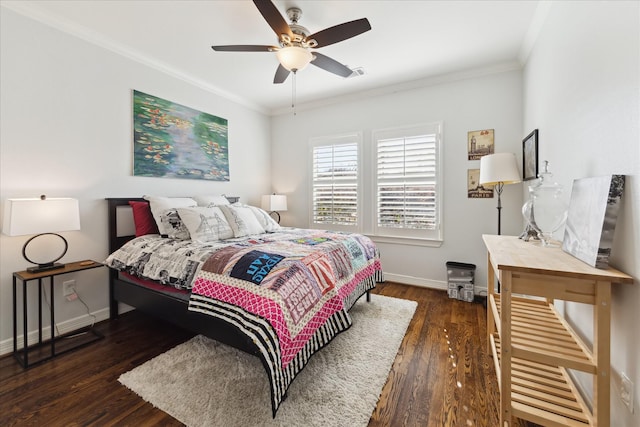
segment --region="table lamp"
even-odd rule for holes
[[[281,219],[280,216],[279,211],[287,211],[287,199],[285,195],[279,195],[274,194],[270,195],[262,195],[262,201],[261,206],[265,211],[269,212],[270,215],[274,213],[277,215],[277,221],[279,224]]]
[[[35,273],[64,267],[64,264],[56,263],[66,254],[68,247],[68,241],[56,232],[80,230],[79,207],[78,200],[70,198],[48,198],[43,195],[37,198],[6,199],[5,204],[5,211],[2,232],[7,236],[35,235],[27,240],[22,249],[23,257],[29,262],[38,266],[27,268],[28,272]],[[46,235],[53,235],[62,239],[64,246],[62,253],[55,259],[41,263],[33,261],[27,256],[27,247],[34,239]]]

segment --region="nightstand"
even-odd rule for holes
[[[102,338],[104,336],[91,326],[83,328],[57,336],[55,336],[55,306],[54,277],[60,275],[96,268],[103,267],[101,263],[91,260],[85,260],[66,264],[60,268],[38,273],[33,273],[26,271],[13,272],[13,355],[24,369],[90,343]],[[28,344],[28,283],[37,280],[38,286],[38,342],[30,346]],[[43,341],[42,310],[42,293],[43,279],[49,279],[50,311],[51,336],[49,340]],[[22,285],[23,348],[18,349],[17,305],[17,283],[19,279]]]

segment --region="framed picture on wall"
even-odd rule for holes
[[[229,181],[228,130],[228,123],[226,119],[193,109],[158,97],[134,90],[133,95],[133,176],[192,179],[218,181]]]
[[[479,182],[480,169],[468,169],[467,174],[467,184],[468,198],[493,198],[494,193],[493,186],[487,186],[486,188],[482,185]]]
[[[531,180],[537,178],[538,174],[538,129],[536,129],[523,139],[523,181]]]
[[[494,153],[494,129],[484,129],[486,130],[470,131],[468,133],[467,143],[468,151],[468,160],[479,160],[482,156],[492,154]]]

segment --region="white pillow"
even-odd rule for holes
[[[193,207],[198,205],[193,198],[174,198],[154,196],[146,196],[142,197],[149,202],[150,208],[159,230],[160,234],[175,238],[189,239],[188,231],[182,222],[175,209],[181,207]]]
[[[252,206],[248,206],[252,211],[256,217],[261,226],[263,227],[266,232],[272,232],[280,230],[281,226],[264,210],[260,208]]]
[[[231,238],[235,236],[220,207],[200,207],[178,208],[177,212],[188,230],[192,240],[197,242],[204,243]]]
[[[241,237],[254,234],[261,234],[265,233],[265,230],[260,223],[253,212],[248,206],[230,205],[220,206],[220,207],[232,229],[235,237]]]
[[[194,196],[194,200],[196,201],[198,206],[212,206],[229,205],[230,203],[228,199],[224,196],[220,195],[213,195],[211,196]]]

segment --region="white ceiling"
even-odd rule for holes
[[[420,1],[398,0],[348,1],[274,0],[275,5],[286,18],[286,8],[297,6],[304,12],[299,22],[313,33],[337,24],[365,17],[370,21],[373,30],[318,51],[352,68],[363,67],[365,75],[345,79],[313,66],[300,71],[296,80],[296,93],[298,105],[395,86],[448,74],[519,63],[535,33],[539,2],[519,0]],[[2,5],[19,12],[192,82],[204,88],[264,112],[276,113],[290,107],[292,96],[292,77],[279,86],[272,83],[278,63],[274,53],[214,52],[210,45],[239,44],[277,45],[276,37],[251,0],[213,1],[153,1],[147,0],[114,1],[94,0],[48,1],[2,1]]]

